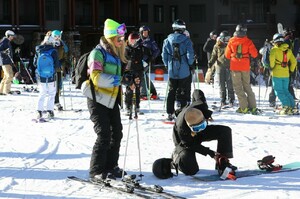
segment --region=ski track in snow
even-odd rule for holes
[[[0,198],[45,198],[49,199],[60,198],[119,198],[133,198],[133,196],[124,196],[93,186],[87,186],[81,183],[67,180],[66,176],[73,175],[87,178],[91,151],[96,138],[86,105],[86,100],[72,84],[71,90],[72,102],[72,111],[69,89],[65,89],[65,102],[61,99],[61,104],[67,107],[67,111],[59,112],[55,111],[56,120],[41,124],[30,122],[35,117],[36,93],[22,93],[21,95],[0,97],[0,108],[2,112],[0,138]],[[141,109],[146,115],[138,115],[138,120],[133,120],[129,128],[129,120],[122,109],[123,137],[121,144],[119,166],[123,168],[126,141],[129,140],[125,169],[130,173],[139,173],[137,133],[139,133],[143,179],[142,184],[158,184],[164,187],[165,191],[189,198],[261,198],[267,195],[271,198],[300,198],[300,171],[277,174],[256,176],[249,178],[243,178],[236,181],[201,182],[181,173],[176,177],[165,180],[159,180],[152,175],[152,164],[157,158],[170,157],[173,150],[172,131],[172,125],[166,125],[161,122],[167,116],[163,110],[165,97],[160,94],[161,100],[150,102],[150,111],[148,101],[141,101]],[[235,113],[236,108],[223,110],[214,112],[212,124],[220,124],[229,125],[232,129],[234,156],[232,163],[240,169],[257,169],[256,160],[272,153],[276,158],[276,163],[299,161],[299,129],[299,116],[291,116],[287,117],[277,116],[272,110],[267,108],[267,99],[263,101],[264,92],[261,92],[261,108],[265,110],[264,115],[256,116]],[[214,174],[214,161],[208,157],[196,154],[200,169],[199,174]],[[218,99],[218,92],[213,90],[211,85],[200,83],[200,88],[204,90],[209,104]],[[154,81],[158,93],[165,93],[166,81],[162,82]],[[213,149],[217,148],[215,140],[204,145]],[[69,87],[68,82],[64,82],[65,88]],[[256,94],[258,87],[253,87]],[[81,112],[74,111],[82,108]],[[12,85],[16,88],[20,85]]]

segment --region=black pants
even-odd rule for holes
[[[211,141],[213,140],[217,140],[217,149],[216,151],[225,156],[228,158],[233,158],[232,141],[231,128],[221,125],[209,125],[204,131],[200,133],[200,140],[203,142]],[[187,147],[182,146],[178,145],[175,149],[173,155],[173,160],[175,164],[177,164],[179,170],[185,174],[186,175],[194,175],[199,171],[199,167],[196,158],[195,151],[191,150]],[[199,141],[199,145],[201,144]]]
[[[60,91],[61,91],[63,85],[61,84],[63,83],[62,80],[62,74],[61,72],[57,72],[56,75],[56,79],[57,77],[56,82],[56,92],[54,104],[55,102],[55,104],[60,103],[59,99],[60,95]]]
[[[167,106],[166,104],[167,109],[168,110],[166,110],[168,114],[173,114],[175,110],[174,107],[175,100],[180,102],[181,106],[182,107],[183,107],[188,104],[191,100],[191,83],[192,77],[191,75],[183,79],[172,79],[170,78],[168,83],[169,85],[169,90],[167,98]]]
[[[92,99],[88,99],[87,103],[90,114],[90,118],[94,125],[94,130],[97,135],[97,138],[94,145],[92,152],[90,164],[90,170],[89,172],[91,177],[111,169],[118,165],[120,143],[123,136],[122,129],[121,119],[120,115],[120,111],[117,102],[112,110],[98,103],[94,103]]]

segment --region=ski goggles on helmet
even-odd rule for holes
[[[193,125],[189,125],[189,127],[191,130],[192,131],[196,133],[200,133],[199,132],[204,130],[207,126],[207,122],[208,121],[204,120],[202,121],[198,124]]]

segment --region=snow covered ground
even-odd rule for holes
[[[85,186],[78,182],[67,180],[67,176],[74,175],[87,178],[91,151],[96,137],[93,130],[93,125],[89,118],[86,104],[86,100],[75,87],[65,80],[64,85],[64,101],[61,97],[61,103],[68,110],[61,112],[55,111],[56,120],[45,123],[35,123],[31,121],[35,116],[37,94],[24,92],[20,95],[6,96],[0,96],[0,181],[0,198],[64,198],[68,199],[73,198],[126,198],[117,194],[91,186]],[[139,167],[137,137],[138,132],[140,139],[141,165],[144,176],[142,183],[147,184],[159,184],[164,187],[165,191],[188,198],[300,198],[300,171],[282,173],[244,178],[233,181],[201,182],[180,173],[178,177],[165,180],[158,180],[152,173],[152,164],[156,159],[170,156],[173,149],[172,134],[172,125],[166,125],[161,122],[166,116],[164,109],[164,103],[167,81],[154,81],[157,90],[160,94],[161,100],[141,102],[141,109],[146,113],[132,123],[129,130],[129,120],[122,109],[123,137],[121,147],[119,165],[123,168],[126,140],[129,143],[125,168],[130,174],[139,173]],[[225,110],[221,112],[213,112],[214,124],[223,124],[232,127],[235,158],[230,161],[241,170],[257,168],[256,161],[269,154],[276,156],[275,163],[284,164],[300,160],[299,156],[300,150],[300,121],[299,116],[274,117],[273,111],[268,108],[267,99],[264,99],[266,87],[261,85],[259,98],[259,87],[255,85],[256,100],[260,98],[259,107],[266,110],[264,115],[259,116],[238,114],[233,110]],[[214,173],[214,161],[209,157],[197,155],[198,162],[200,167],[199,175],[203,173]],[[218,92],[213,90],[212,85],[194,83],[191,88],[198,86],[205,92],[209,105],[218,100]],[[216,149],[216,142],[204,143],[212,149]],[[24,85],[13,85],[13,89],[22,88]],[[299,89],[296,95],[299,99]],[[81,108],[82,112],[75,112]],[[134,196],[127,196],[128,199]]]

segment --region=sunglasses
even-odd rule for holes
[[[117,40],[117,42],[121,42],[124,41],[125,37],[123,35],[122,37],[118,37]]]
[[[202,121],[198,124],[192,125],[188,127],[193,131],[193,132],[198,133],[201,131],[203,131],[207,126],[207,122],[208,121],[204,120]]]

